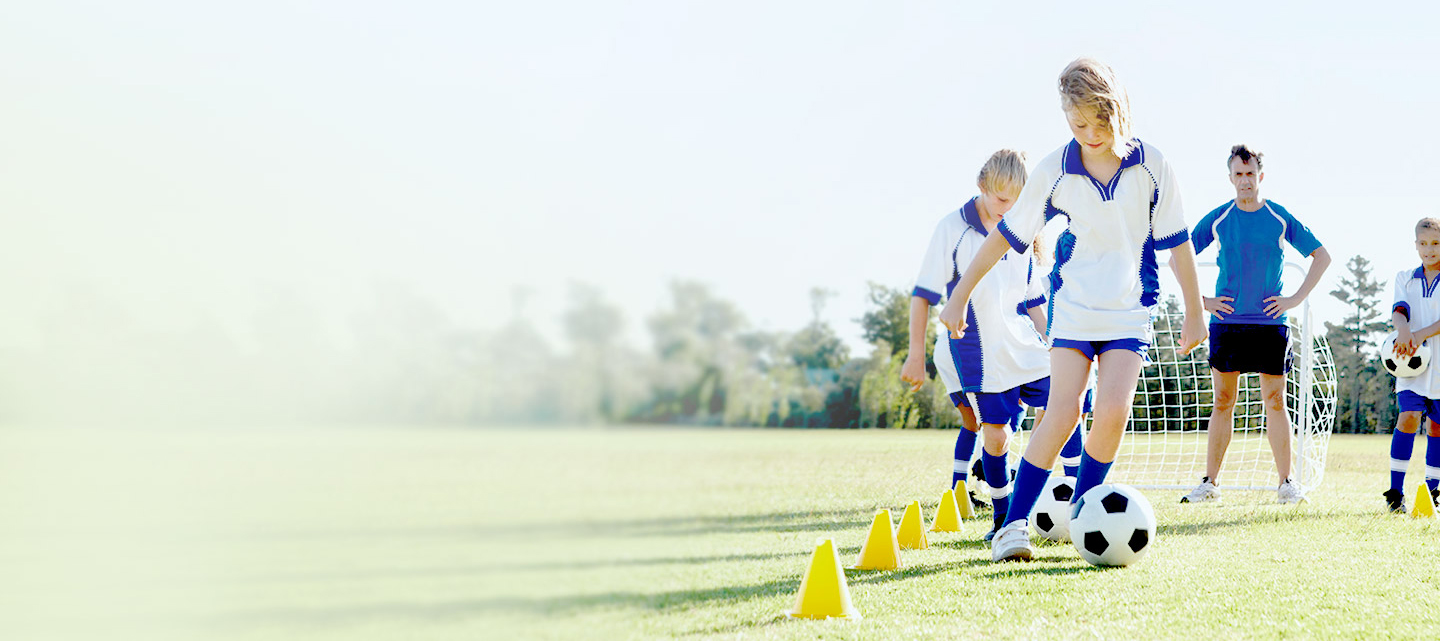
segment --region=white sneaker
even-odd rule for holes
[[[1191,492],[1180,499],[1180,503],[1196,503],[1220,500],[1221,496],[1220,492],[1217,486],[1210,482],[1207,478]]]
[[[1300,487],[1294,483],[1289,478],[1278,487],[1278,502],[1282,504],[1293,504],[1308,501]]]
[[[1002,527],[996,534],[992,542],[992,561],[997,562],[1009,560],[1032,560],[1034,551],[1030,538],[1028,520],[1022,519],[1010,523]]]

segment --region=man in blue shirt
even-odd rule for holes
[[[1211,365],[1214,384],[1214,405],[1208,426],[1207,469],[1199,487],[1181,499],[1182,503],[1219,500],[1218,475],[1233,432],[1233,414],[1240,373],[1259,372],[1266,417],[1267,434],[1279,475],[1278,499],[1282,503],[1296,503],[1306,499],[1291,479],[1290,425],[1285,405],[1286,373],[1290,367],[1285,312],[1303,303],[1332,261],[1328,253],[1311,232],[1283,207],[1259,195],[1263,177],[1262,154],[1242,145],[1232,147],[1226,166],[1237,197],[1207,214],[1196,227],[1191,237],[1197,256],[1212,242],[1218,242],[1218,277],[1215,297],[1204,299],[1205,309],[1213,315],[1210,323]],[[1281,272],[1284,266],[1284,247],[1287,243],[1312,260],[1304,281],[1294,296],[1282,296]]]

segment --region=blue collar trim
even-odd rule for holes
[[[988,237],[988,233],[982,221],[976,204],[980,196],[976,196],[965,203],[961,210],[962,219],[970,226],[984,236]]]
[[[1424,273],[1424,265],[1416,268],[1411,277],[1422,280],[1422,296],[1429,299],[1440,284],[1440,275],[1433,281],[1426,281]]]
[[[1125,169],[1141,164],[1144,160],[1144,144],[1136,138],[1129,154],[1121,159],[1121,163],[1119,168],[1108,184],[1103,184],[1092,176],[1084,167],[1081,158],[1080,143],[1073,138],[1066,147],[1062,160],[1062,171],[1067,174],[1082,176],[1088,179],[1097,190],[1105,201],[1113,199],[1115,189],[1118,185],[1121,175]]]

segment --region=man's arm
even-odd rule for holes
[[[1264,311],[1273,318],[1277,318],[1283,313],[1300,305],[1313,289],[1330,265],[1332,260],[1327,250],[1322,246],[1311,253],[1311,263],[1304,281],[1295,294],[1289,297],[1281,296],[1274,296],[1264,299],[1268,304]]]

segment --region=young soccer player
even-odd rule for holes
[[[983,276],[1011,249],[1022,251],[1047,221],[1063,215],[1068,223],[1055,248],[1056,261],[1050,275],[1051,390],[1047,412],[1034,431],[1020,463],[1006,523],[996,535],[992,548],[992,560],[1029,559],[1033,556],[1027,519],[1048,477],[1056,455],[1077,420],[1092,360],[1098,362],[1095,410],[1079,468],[1075,496],[1103,482],[1120,444],[1150,337],[1150,308],[1158,301],[1158,250],[1170,249],[1184,296],[1185,315],[1181,335],[1181,351],[1187,353],[1206,338],[1202,303],[1176,179],[1159,150],[1132,137],[1128,99],[1111,68],[1099,62],[1082,58],[1069,64],[1058,79],[1062,107],[1074,139],[1038,163],[998,232],[989,236],[957,284],[939,318],[954,336],[963,336],[972,322],[964,313]]]
[[[1312,233],[1283,207],[1259,194],[1263,177],[1263,155],[1242,144],[1233,146],[1227,159],[1229,179],[1235,189],[1236,197],[1205,215],[1190,236],[1197,256],[1213,242],[1218,242],[1218,277],[1215,297],[1204,299],[1205,310],[1212,314],[1209,325],[1212,378],[1214,382],[1213,408],[1208,425],[1207,472],[1195,489],[1180,499],[1183,504],[1219,500],[1219,472],[1233,434],[1233,415],[1241,373],[1259,372],[1268,438],[1278,473],[1278,502],[1295,503],[1305,500],[1300,487],[1291,481],[1291,431],[1285,399],[1289,336],[1284,313],[1303,302],[1331,263],[1330,255]],[[1293,296],[1281,296],[1285,242],[1312,259],[1306,278]]]
[[[1402,270],[1396,277],[1392,322],[1396,332],[1395,350],[1400,357],[1407,358],[1420,349],[1429,350],[1430,366],[1418,376],[1397,379],[1396,386],[1400,414],[1392,437],[1391,449],[1390,488],[1382,494],[1391,512],[1404,512],[1403,484],[1418,428],[1423,424],[1427,426],[1428,436],[1426,450],[1426,480],[1433,498],[1440,483],[1440,395],[1440,373],[1436,360],[1440,341],[1421,343],[1440,334],[1440,296],[1435,293],[1440,280],[1440,219],[1424,218],[1415,226],[1416,246],[1422,265],[1412,270]]]
[[[1046,324],[1038,309],[1045,301],[1043,281],[1033,270],[1032,254],[1026,248],[1001,255],[993,275],[983,283],[978,299],[965,309],[973,329],[966,337],[951,340],[947,332],[938,337],[935,353],[936,367],[958,408],[962,392],[977,416],[983,438],[982,464],[991,493],[997,528],[1006,513],[1011,489],[1006,463],[1011,426],[1024,411],[1023,404],[1043,409],[1048,393],[1048,354],[1038,328]],[[993,153],[976,178],[981,194],[941,220],[933,235],[912,297],[909,354],[902,368],[902,379],[918,387],[925,377],[923,343],[930,306],[939,301],[942,292],[948,295],[961,275],[969,270],[973,254],[1000,223],[1026,181],[1023,155],[1010,149]],[[964,445],[957,445],[956,474],[964,468],[959,458]],[[960,439],[973,439],[965,429]]]

